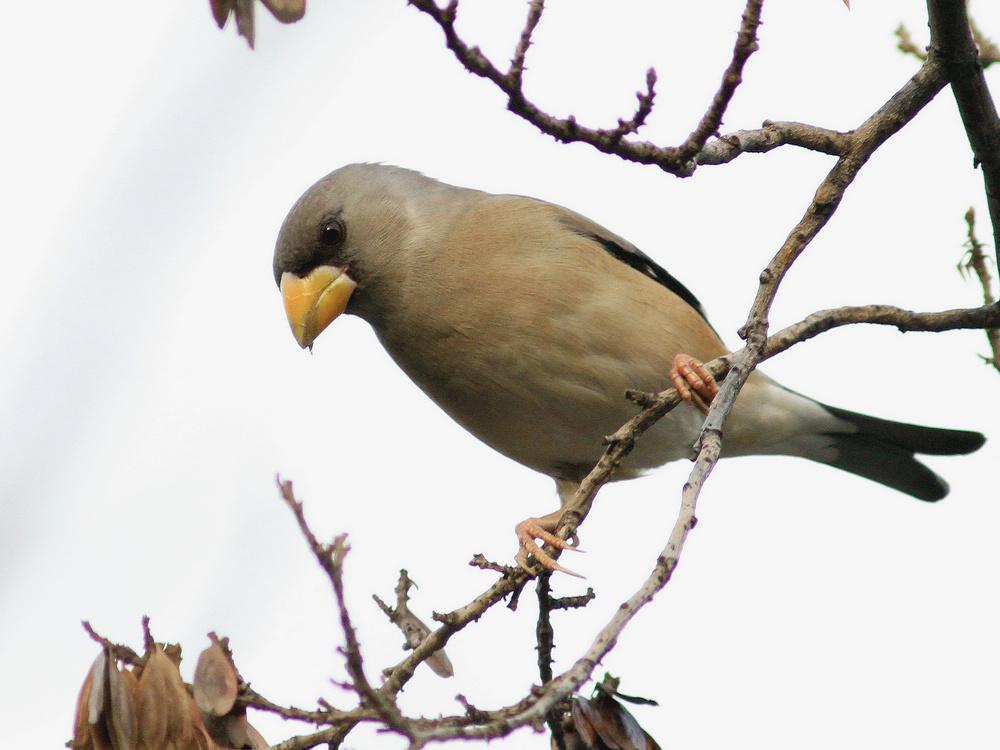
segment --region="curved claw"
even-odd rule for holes
[[[585,577],[562,566],[536,544],[535,539],[540,540],[557,549],[579,551],[577,547],[578,539],[575,534],[570,537],[571,541],[562,539],[553,533],[554,527],[558,522],[561,511],[539,518],[530,518],[514,526],[520,547],[514,559],[522,569],[533,574],[537,572],[529,561],[529,556],[538,564],[550,571],[561,572],[580,578]]]

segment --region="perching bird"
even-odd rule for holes
[[[675,384],[694,391],[640,439],[615,477],[622,480],[674,460],[689,458],[704,417],[697,400],[710,401],[715,385],[698,364],[728,352],[691,292],[638,248],[590,220],[563,207],[528,197],[492,194],[448,185],[409,170],[383,165],[357,164],[343,167],[317,182],[294,205],[279,231],[273,269],[297,343],[310,349],[315,338],[342,312],[366,319],[392,358],[421,389],[470,433],[513,460],[554,478],[563,506],[603,452],[602,440],[633,416],[636,408],[623,395],[628,388],[655,393]],[[973,452],[985,442],[980,433],[896,423],[820,404],[754,372],[746,383],[725,426],[723,456],[780,454],[804,457],[860,475],[928,502],[946,496],[949,485],[914,457],[914,453],[952,455]],[[551,569],[560,568],[534,544],[535,538],[551,542],[558,512],[520,524],[518,561],[526,566],[528,553]]]

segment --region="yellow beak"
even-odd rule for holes
[[[345,310],[348,301],[357,284],[341,269],[330,266],[318,266],[303,279],[290,272],[284,272],[281,277],[280,286],[286,312],[293,334],[302,348],[310,348],[316,337]]]

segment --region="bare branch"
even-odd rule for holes
[[[536,590],[539,610],[536,626],[536,642],[537,646],[539,675],[543,685],[550,683],[553,679],[552,664],[552,652],[555,646],[555,639],[554,630],[551,623],[551,592],[550,583],[551,573],[546,572],[539,575],[536,581]],[[560,712],[555,708],[546,715],[546,722],[552,735],[554,746],[558,748],[565,747]]]
[[[538,655],[539,676],[543,684],[550,682],[553,676],[551,667],[552,663],[552,650],[554,646],[554,631],[551,624],[551,592],[550,583],[551,573],[545,572],[538,576],[536,582],[536,590],[539,607],[539,614],[536,626],[536,640]]]
[[[343,562],[349,550],[346,540],[347,534],[341,534],[335,538],[332,545],[326,545],[319,542],[307,524],[301,503],[295,499],[291,481],[282,481],[279,476],[278,483],[281,495],[294,514],[303,535],[307,540],[314,555],[326,573],[333,587],[338,606],[341,626],[345,639],[344,654],[348,673],[352,681],[350,687],[358,693],[363,707],[373,709],[386,725],[410,737],[408,726],[394,702],[381,692],[374,689],[365,675],[360,646],[345,600],[343,582]]]
[[[360,721],[375,721],[379,716],[374,710],[358,708],[347,711],[338,710],[325,705],[320,710],[309,710],[279,705],[261,695],[251,688],[248,684],[244,683],[241,687],[238,699],[243,705],[276,714],[284,718],[310,723],[315,725],[348,723],[352,726]]]
[[[529,14],[522,32],[510,66],[506,76],[517,89],[521,87],[523,75],[525,58],[531,43],[531,37],[541,18],[544,8],[544,0],[532,0],[529,7]]]
[[[761,12],[763,0],[748,0],[742,19],[742,23],[734,49],[732,59],[723,76],[722,84],[716,93],[711,105],[696,128],[678,150],[679,160],[686,162],[692,159],[704,146],[710,136],[717,134],[722,122],[722,117],[742,79],[742,71],[751,54],[758,49],[756,33],[761,21]]]
[[[928,0],[929,23],[931,30],[930,54],[938,58],[951,85],[976,162],[982,168],[989,212],[992,225],[995,251],[1000,254],[1000,119],[986,82],[967,12],[966,3],[952,0]]]
[[[590,128],[579,124],[572,115],[562,119],[551,116],[527,99],[522,89],[524,62],[533,32],[544,8],[541,0],[533,0],[508,72],[503,74],[477,47],[471,47],[458,36],[454,26],[458,3],[453,0],[443,9],[432,0],[409,0],[410,4],[431,17],[442,29],[448,47],[467,70],[491,81],[507,95],[509,110],[536,126],[539,130],[563,142],[585,142],[605,153],[614,154],[631,161],[655,165],[667,172],[683,176],[690,175],[695,167],[694,157],[709,138],[718,131],[725,110],[742,79],[742,72],[748,57],[757,49],[756,32],[760,22],[761,0],[748,0],[733,56],[711,105],[693,132],[679,148],[659,147],[650,142],[627,140],[625,136],[635,133],[645,122],[652,110],[655,93],[656,73],[652,68],[647,71],[645,92],[637,92],[638,104],[636,112],[628,119],[619,119],[617,127],[612,129]]]
[[[430,628],[408,609],[409,588],[416,585],[409,577],[407,572],[404,568],[400,573],[395,591],[397,598],[395,607],[391,608],[373,593],[373,598],[379,607],[402,632],[405,640],[404,648],[411,649],[416,648],[431,632]],[[454,673],[453,666],[443,649],[436,652],[427,659],[428,666],[440,677],[451,677]],[[391,670],[385,670],[383,674],[387,677]]]
[[[740,332],[755,352],[762,352],[767,328],[767,315],[781,281],[788,270],[837,209],[845,191],[875,150],[914,117],[944,86],[946,82],[939,65],[930,59],[890,100],[856,130],[852,132],[850,146],[818,188],[810,206],[761,275],[759,289],[746,324]]]
[[[694,158],[697,164],[712,165],[727,163],[743,153],[765,153],[782,145],[793,145],[833,156],[841,156],[848,152],[851,145],[851,135],[802,123],[765,121],[759,130],[743,130],[724,135],[706,145]]]
[[[874,305],[843,307],[815,312],[798,323],[791,325],[769,337],[761,359],[768,359],[784,351],[797,343],[814,337],[826,331],[846,325],[862,323],[891,326],[902,332],[912,331],[935,332],[968,329],[978,329],[1000,325],[1000,305],[994,304],[978,308],[949,310],[938,312],[914,312],[887,305]]]

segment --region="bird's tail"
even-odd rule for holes
[[[948,483],[915,458],[915,454],[946,455],[968,454],[980,448],[985,442],[985,437],[977,432],[937,428],[890,421],[822,404],[823,408],[839,419],[848,422],[858,429],[854,432],[834,432],[827,435],[833,439],[837,458],[822,461],[830,465],[888,486],[924,501],[932,502],[942,499],[949,491]]]

